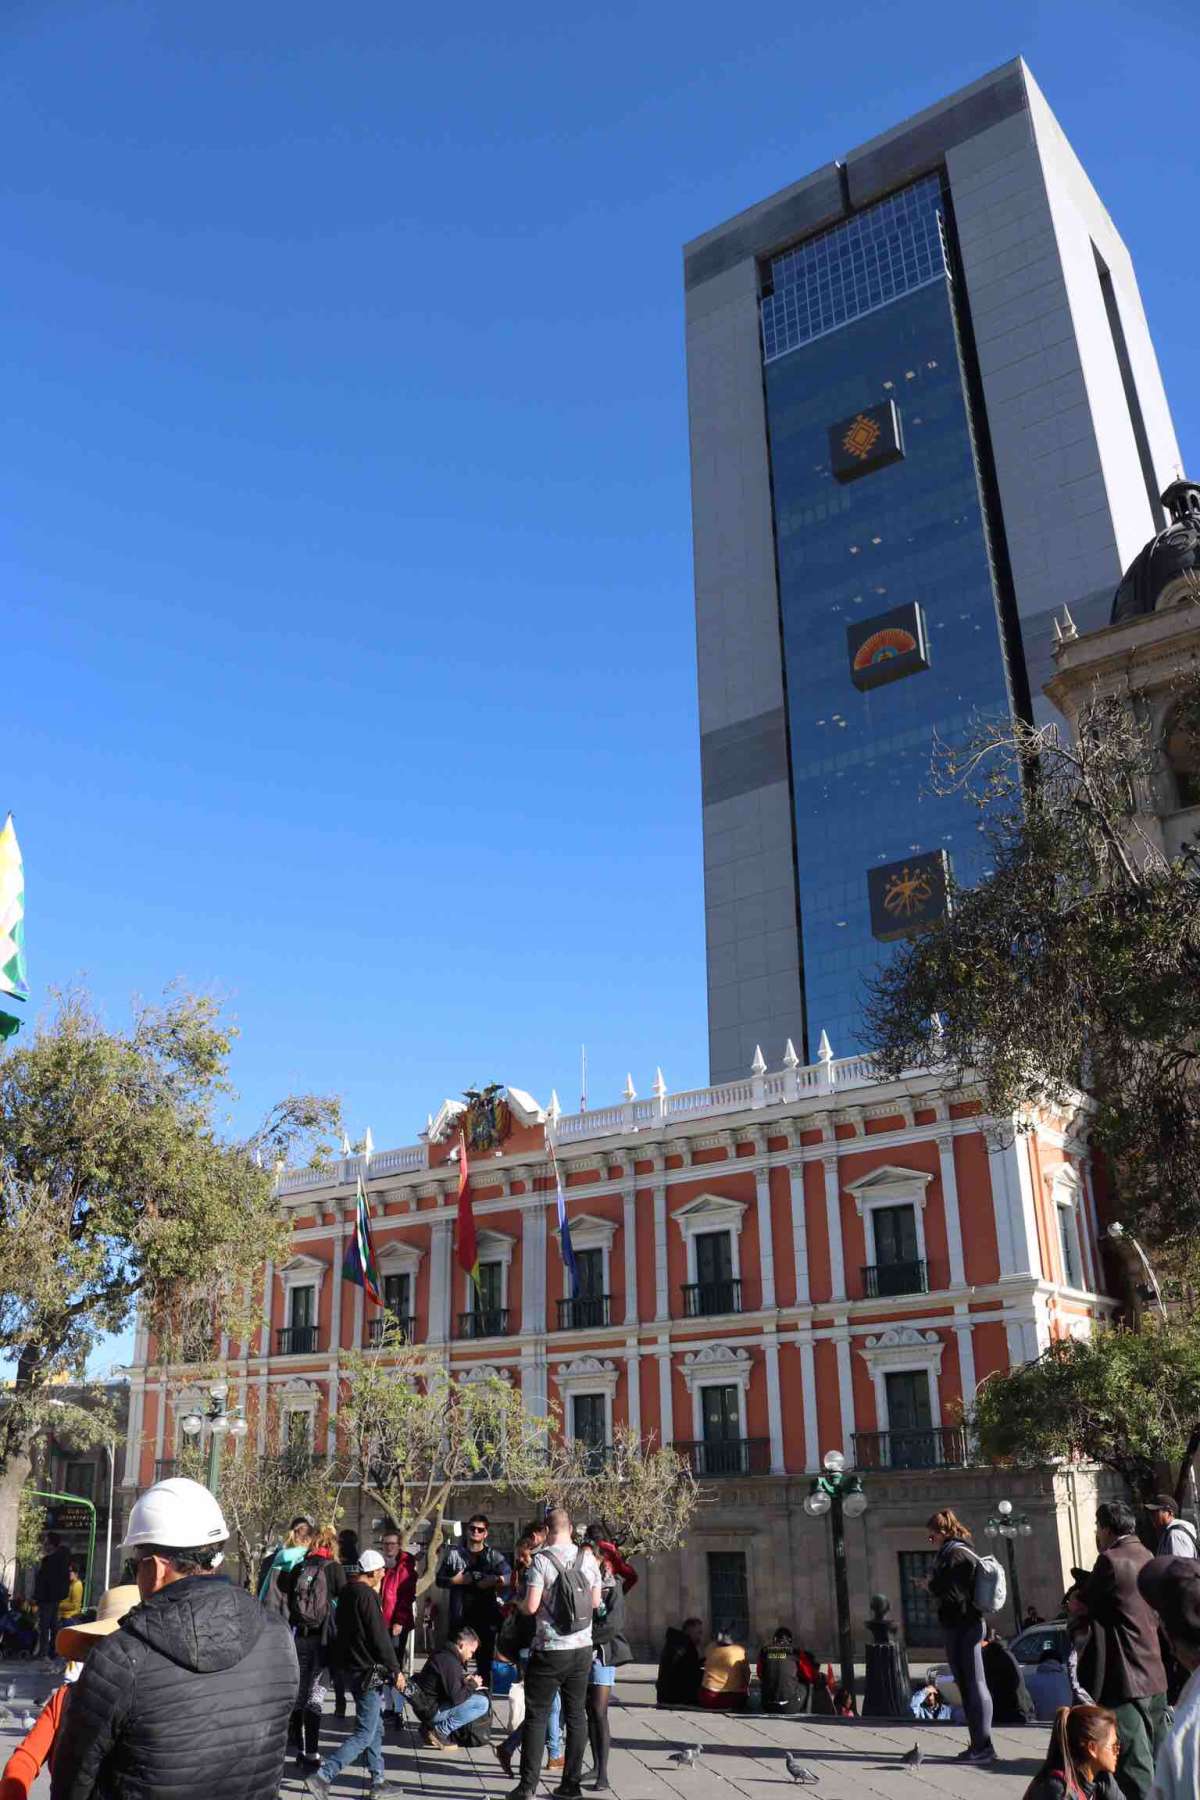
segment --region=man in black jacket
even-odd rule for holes
[[[45,1552],[37,1567],[34,1580],[34,1599],[38,1615],[39,1655],[44,1659],[52,1659],[55,1638],[60,1621],[59,1606],[66,1599],[70,1585],[70,1554],[58,1535],[51,1533],[45,1538]]]
[[[1093,1643],[1079,1660],[1079,1679],[1100,1704],[1115,1711],[1121,1747],[1116,1779],[1127,1800],[1144,1800],[1153,1783],[1155,1759],[1166,1729],[1166,1674],[1161,1655],[1156,1617],[1137,1587],[1139,1573],[1152,1557],[1136,1536],[1136,1515],[1124,1502],[1102,1502],[1096,1513],[1096,1540],[1101,1551],[1082,1595],[1093,1627]]]
[[[459,1748],[454,1735],[489,1711],[489,1702],[479,1674],[466,1674],[466,1664],[478,1653],[479,1639],[473,1629],[464,1626],[460,1628],[446,1646],[430,1656],[414,1683],[436,1708],[421,1735],[426,1747],[443,1752],[454,1752]]]
[[[133,1505],[123,1549],[134,1560],[141,1603],[123,1617],[118,1630],[97,1642],[71,1695],[57,1742],[51,1788],[52,1800],[202,1800],[275,1800],[283,1773],[288,1723],[299,1672],[290,1634],[282,1620],[267,1614],[252,1596],[215,1574],[228,1533],[220,1508],[208,1490],[185,1478],[172,1478],[150,1487]]]
[[[370,1776],[370,1794],[378,1798],[386,1792],[383,1757],[383,1691],[389,1684],[403,1691],[406,1684],[389,1630],[385,1623],[379,1596],[385,1568],[384,1557],[371,1548],[361,1554],[358,1565],[338,1599],[333,1655],[354,1696],[356,1726],[337,1751],[323,1762],[319,1770],[306,1776],[306,1787],[316,1800],[324,1800],[338,1774],[364,1755]]]

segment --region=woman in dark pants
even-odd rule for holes
[[[982,1654],[986,1625],[973,1601],[977,1558],[969,1547],[970,1533],[950,1509],[934,1513],[928,1521],[929,1540],[938,1552],[926,1585],[937,1603],[939,1621],[945,1632],[946,1656],[961,1694],[969,1730],[969,1744],[958,1760],[983,1764],[995,1759],[992,1741],[992,1699],[985,1679]]]

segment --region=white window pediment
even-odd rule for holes
[[[294,1287],[315,1286],[319,1297],[322,1284],[330,1266],[322,1259],[299,1253],[280,1269],[280,1276],[286,1296]]]
[[[482,1363],[476,1363],[455,1374],[459,1384],[467,1386],[497,1380],[511,1385],[513,1377],[510,1369]]]
[[[477,1235],[477,1249],[480,1262],[501,1262],[506,1270],[511,1265],[515,1240],[513,1236],[488,1230],[480,1230]]]
[[[559,1390],[564,1396],[576,1393],[605,1393],[611,1402],[620,1376],[616,1364],[610,1360],[587,1356],[575,1358],[571,1362],[555,1365],[555,1377]]]
[[[861,1218],[869,1207],[911,1204],[920,1212],[926,1205],[928,1184],[935,1178],[929,1171],[892,1165],[885,1165],[854,1181],[843,1184],[847,1192],[853,1195],[858,1214]]]
[[[1074,1168],[1069,1164],[1064,1163],[1045,1173],[1044,1180],[1055,1203],[1062,1206],[1078,1207],[1083,1191],[1082,1183]]]
[[[735,1349],[726,1344],[713,1344],[684,1357],[682,1371],[689,1393],[695,1394],[698,1388],[707,1385],[738,1385],[744,1395],[748,1391],[753,1365],[750,1353],[744,1349]]]
[[[298,1377],[292,1377],[277,1391],[281,1408],[286,1411],[301,1410],[310,1410],[315,1412],[319,1403],[320,1393],[318,1385]]]
[[[583,1214],[569,1218],[570,1235],[573,1249],[587,1249],[598,1248],[610,1250],[618,1228],[617,1221],[592,1215]],[[561,1235],[555,1226],[556,1235]]]
[[[713,1194],[702,1194],[670,1215],[672,1219],[687,1239],[699,1233],[727,1229],[735,1235],[740,1234],[746,1210],[745,1204],[724,1196]]]
[[[382,1274],[408,1274],[415,1276],[425,1252],[409,1243],[393,1240],[377,1251],[377,1263]]]
[[[924,1331],[908,1326],[897,1326],[867,1337],[859,1352],[873,1374],[888,1369],[906,1369],[932,1368],[939,1371],[945,1345],[934,1330]]]

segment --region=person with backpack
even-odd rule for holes
[[[977,1601],[976,1582],[982,1561],[970,1547],[971,1533],[948,1507],[937,1512],[926,1521],[930,1542],[938,1552],[926,1583],[937,1604],[938,1619],[945,1633],[945,1653],[961,1695],[968,1726],[969,1744],[958,1760],[975,1764],[989,1764],[996,1758],[992,1738],[992,1701],[985,1677],[982,1652],[985,1635],[984,1615]]]
[[[446,1753],[458,1752],[461,1734],[488,1714],[490,1703],[481,1676],[467,1672],[467,1666],[477,1654],[479,1642],[474,1630],[464,1625],[442,1649],[432,1653],[406,1692],[406,1698],[422,1728],[422,1742],[427,1748]]]
[[[508,1800],[532,1800],[540,1777],[550,1711],[555,1694],[560,1692],[566,1728],[565,1772],[559,1786],[551,1791],[555,1800],[582,1800],[581,1775],[587,1735],[586,1696],[593,1659],[593,1616],[602,1599],[600,1567],[591,1551],[574,1543],[570,1515],[559,1506],[547,1512],[548,1541],[533,1557],[519,1608],[536,1620],[534,1643],[525,1677],[526,1711],[518,1784]]]
[[[320,1764],[319,1739],[323,1694],[318,1691],[321,1673],[328,1661],[335,1625],[335,1605],[347,1582],[346,1571],[333,1554],[337,1539],[332,1526],[319,1530],[307,1546],[304,1556],[288,1573],[285,1591],[299,1667],[297,1698],[291,1717],[289,1739],[301,1768]]]
[[[283,1540],[274,1550],[267,1553],[260,1565],[257,1591],[259,1600],[270,1612],[286,1619],[288,1615],[287,1577],[306,1554],[312,1535],[312,1521],[301,1514],[292,1521]]]
[[[314,1800],[327,1800],[334,1779],[363,1756],[369,1772],[371,1800],[379,1800],[387,1793],[383,1757],[383,1692],[390,1684],[403,1692],[406,1684],[383,1614],[379,1596],[385,1569],[384,1557],[370,1548],[360,1554],[358,1565],[340,1593],[335,1615],[335,1635],[332,1650],[354,1697],[356,1725],[337,1751],[304,1776],[306,1788]]]
[[[1159,1557],[1197,1558],[1198,1553],[1196,1532],[1191,1523],[1179,1516],[1177,1505],[1172,1496],[1160,1493],[1149,1503],[1147,1510],[1155,1541],[1154,1554]]]
[[[791,1631],[781,1626],[774,1633],[770,1643],[760,1647],[756,1670],[760,1688],[761,1708],[764,1714],[785,1714],[807,1712],[809,1708],[812,1682],[815,1672],[802,1680],[799,1657]]]

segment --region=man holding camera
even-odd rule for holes
[[[386,1560],[376,1549],[363,1552],[337,1604],[334,1655],[347,1680],[355,1701],[356,1727],[333,1755],[323,1761],[319,1770],[305,1777],[306,1787],[315,1800],[325,1800],[337,1775],[364,1755],[369,1773],[371,1800],[378,1800],[387,1792],[383,1758],[383,1696],[389,1685],[403,1692],[406,1685],[392,1638],[384,1619],[380,1598]]]

